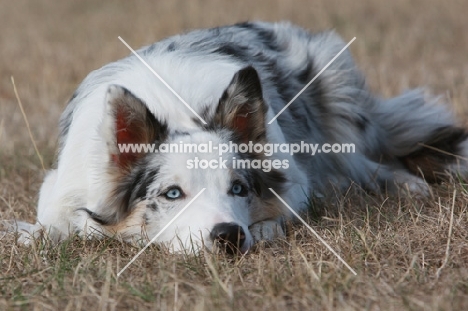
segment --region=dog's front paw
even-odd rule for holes
[[[42,229],[38,229],[38,230],[32,232],[22,231],[17,232],[19,233],[18,237],[17,242],[18,243],[25,246],[31,246],[32,243],[34,243],[34,241],[37,241],[43,237],[43,231]]]
[[[6,221],[1,221],[1,225],[5,231],[2,233],[9,234],[17,234],[17,243],[28,246],[35,240],[42,237],[43,229],[41,225],[37,224],[31,224],[26,222],[11,220],[4,220]]]
[[[266,240],[268,241],[285,236],[283,229],[281,225],[278,221],[272,220],[266,220],[252,224],[249,228],[253,238],[254,244],[260,241]]]

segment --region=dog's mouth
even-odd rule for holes
[[[222,239],[218,239],[214,241],[213,246],[213,250],[216,252],[223,252],[227,254],[232,255],[244,254],[248,251],[249,247],[244,247],[243,243],[237,242],[237,245],[232,242],[228,240]],[[241,234],[243,235],[239,235],[239,241],[244,240],[245,240],[245,234]]]
[[[213,252],[216,253],[225,253],[229,255],[240,255],[245,254],[248,250],[233,244],[229,242],[220,241],[216,241],[213,245]]]

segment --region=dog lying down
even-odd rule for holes
[[[311,33],[287,23],[249,23],[199,30],[168,38],[136,51],[167,84],[167,86],[134,55],[112,63],[90,73],[77,89],[61,117],[57,168],[46,174],[40,193],[36,224],[17,223],[21,242],[28,243],[30,237],[45,233],[55,242],[77,232],[88,237],[119,236],[128,241],[148,241],[170,223],[155,241],[169,246],[172,251],[224,245],[228,252],[246,252],[257,240],[268,240],[283,235],[281,220],[291,218],[291,213],[269,188],[297,211],[305,210],[310,196],[327,196],[327,189],[346,190],[353,183],[370,192],[395,191],[401,187],[421,197],[431,193],[428,184],[455,175],[467,176],[467,131],[458,125],[447,106],[417,90],[406,92],[395,98],[383,99],[370,93],[349,52],[345,51],[289,106],[275,119],[276,115],[335,57],[346,44],[333,32]]]

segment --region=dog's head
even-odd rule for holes
[[[281,192],[286,180],[281,171],[270,168],[266,170],[257,165],[267,158],[260,152],[239,153],[235,148],[220,155],[218,150],[214,149],[210,152],[192,146],[230,144],[238,145],[244,143],[263,144],[267,142],[265,123],[267,107],[263,100],[261,84],[257,72],[250,66],[237,72],[219,100],[219,104],[203,114],[208,124],[186,131],[170,129],[166,123],[150,112],[144,102],[123,87],[111,85],[108,90],[106,111],[102,126],[102,135],[106,142],[108,151],[108,173],[111,177],[113,190],[110,196],[103,201],[100,210],[95,213],[88,212],[90,218],[105,230],[126,235],[141,234],[143,228],[149,240],[158,235],[155,242],[167,242],[175,251],[185,248],[205,246],[209,248],[219,244],[227,246],[229,252],[237,248],[244,253],[254,243],[248,226],[260,221],[278,218],[283,210],[268,188]],[[147,144],[160,152],[122,150],[124,144],[142,145]],[[255,166],[239,165],[238,160],[256,162]],[[167,152],[168,146],[180,146],[178,152]]]

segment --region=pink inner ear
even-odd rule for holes
[[[139,143],[138,138],[142,137],[141,133],[137,133],[133,127],[139,128],[137,126],[133,126],[129,121],[127,116],[127,112],[122,108],[120,107],[117,109],[115,122],[116,124],[116,139],[117,145],[122,144],[135,144]],[[115,154],[111,155],[113,161],[118,167],[123,168],[128,168],[138,159],[139,155],[138,153],[127,152],[123,153]]]
[[[241,137],[243,142],[247,142],[248,140],[249,135],[248,130],[248,126],[249,122],[248,115],[237,115],[234,120],[234,129],[239,133]]]

